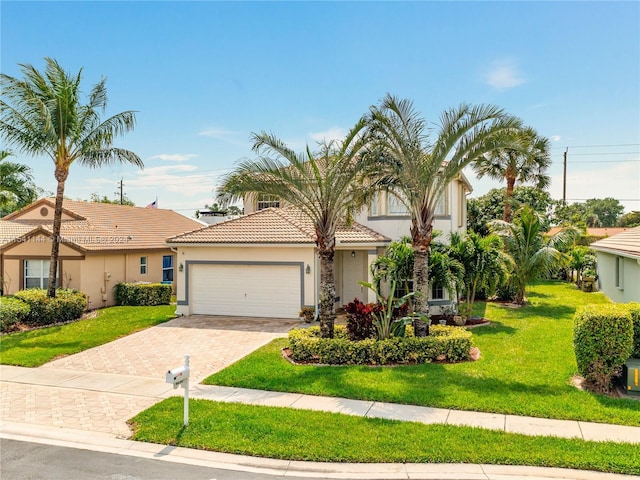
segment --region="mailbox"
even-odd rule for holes
[[[174,389],[176,389],[185,381],[189,379],[190,370],[188,366],[182,366],[168,371],[166,375],[166,383],[173,384]]]

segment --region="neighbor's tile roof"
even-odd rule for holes
[[[628,230],[628,228],[622,227],[597,227],[599,228],[588,227],[586,230],[586,235],[592,237],[600,238],[612,236],[622,232]],[[549,228],[551,229],[547,233],[548,236],[552,236],[560,231],[565,227],[559,226]]]
[[[199,228],[201,223],[170,210],[135,207],[120,205],[68,200],[64,200],[63,206],[66,214],[75,219],[62,221],[61,234],[65,242],[87,251],[141,250],[167,248],[165,240],[167,236],[175,235]],[[41,231],[51,234],[53,228],[51,220],[20,219],[21,215],[38,207],[47,206],[54,208],[53,199],[41,199],[13,214],[0,220],[0,247],[8,246],[12,242],[24,240],[30,233]]]
[[[639,227],[631,228],[617,234],[598,241],[591,244],[590,247],[595,250],[616,253],[623,255],[635,257],[640,257],[640,225]]]
[[[298,209],[292,206],[284,208],[270,208],[251,213],[240,217],[216,224],[188,233],[170,238],[166,241],[173,244],[315,244],[315,232],[311,221]],[[336,232],[336,238],[337,244],[373,243],[387,243],[391,239],[355,222],[351,224],[339,226]]]

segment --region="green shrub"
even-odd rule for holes
[[[115,285],[115,300],[118,305],[129,306],[147,306],[166,305],[170,304],[172,289],[172,285],[168,284],[154,283],[121,283]]]
[[[640,303],[630,303],[626,305],[630,312],[633,324],[633,351],[631,356],[636,358],[640,358]]]
[[[599,393],[609,393],[613,385],[613,378],[619,374],[625,361],[630,357],[633,350],[633,324],[628,306],[624,305],[588,305],[576,312],[574,328],[574,348],[579,373],[585,378],[585,387]]]
[[[346,326],[335,326],[333,339],[320,337],[320,328],[316,326],[304,329],[295,329],[289,332],[289,349],[294,360],[304,362],[316,362],[324,364],[351,364],[374,365],[428,363],[435,360],[440,360],[454,362],[468,360],[472,344],[470,331],[460,328],[444,326],[432,326],[428,337],[414,337],[408,327],[405,337],[394,337],[384,340],[369,338],[359,341],[351,341]]]
[[[56,290],[56,298],[48,298],[46,290],[40,289],[27,289],[16,293],[15,297],[21,300],[29,305],[30,311],[24,321],[27,325],[38,326],[71,321],[80,318],[87,305],[86,295],[79,291],[67,289],[60,289]]]
[[[28,304],[17,298],[4,296],[6,297],[0,297],[0,331],[4,332],[8,330],[17,323],[23,323],[30,312],[30,308]]]

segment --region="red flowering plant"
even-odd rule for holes
[[[346,305],[345,310],[347,314],[347,321],[346,323],[349,339],[353,341],[358,341],[367,338],[373,338],[377,335],[373,322],[373,314],[381,311],[383,307],[379,304],[365,304],[355,297],[354,301]]]

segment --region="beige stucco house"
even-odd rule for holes
[[[640,302],[640,227],[635,227],[595,242],[589,246],[596,251],[599,288],[613,301],[619,303]]]
[[[314,231],[310,221],[296,208],[282,204],[279,199],[267,196],[251,195],[245,198],[244,206],[246,215],[168,239],[168,245],[177,250],[177,301],[179,314],[207,314],[291,318],[297,318],[301,307],[317,305],[320,278]],[[391,194],[381,194],[349,225],[342,225],[336,233],[336,252],[334,260],[334,273],[336,281],[336,308],[357,298],[369,302],[375,301],[374,293],[360,285],[359,281],[371,281],[369,266],[385,249],[390,242],[409,234],[410,218],[400,202]],[[445,240],[451,231],[466,231],[466,196],[472,188],[463,175],[450,184],[438,206],[434,228],[443,231]],[[450,304],[443,289],[434,286],[429,304]]]
[[[83,291],[88,295],[88,305],[90,309],[114,305],[113,287],[120,282],[174,282],[175,254],[165,242],[166,237],[199,228],[202,224],[170,210],[134,207],[110,204],[64,200],[58,272],[58,285]],[[0,219],[0,273],[3,294],[12,294],[24,288],[47,288],[50,261],[53,217],[55,204],[53,199],[43,198],[20,210]]]

